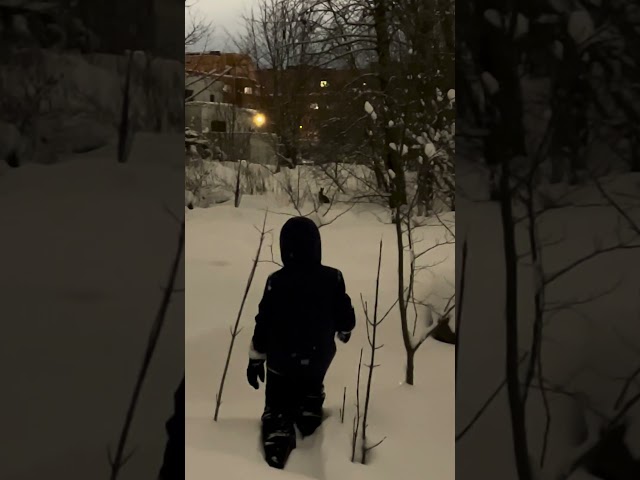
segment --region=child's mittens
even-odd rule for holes
[[[255,389],[259,389],[259,384],[258,379],[264,383],[265,379],[265,360],[256,360],[250,359],[247,369],[247,379],[249,384]]]
[[[351,332],[337,332],[337,336],[340,341],[345,344],[349,341],[351,336]]]

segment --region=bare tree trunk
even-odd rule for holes
[[[398,206],[395,211],[396,219],[395,225],[396,227],[396,234],[398,258],[398,304],[400,315],[403,340],[407,356],[407,360],[405,376],[405,382],[409,385],[414,385],[414,359],[415,351],[411,341],[411,335],[408,322],[407,307],[405,299],[404,270],[404,247],[402,227],[401,214],[400,208]]]
[[[125,455],[126,445],[135,413],[142,390],[159,338],[164,326],[171,299],[175,289],[175,284],[178,274],[179,267],[182,262],[185,238],[185,226],[183,221],[181,225],[180,234],[177,249],[173,259],[169,277],[156,318],[152,327],[141,367],[134,388],[118,443],[116,453],[113,458],[109,449],[108,453],[111,470],[109,480],[116,480],[119,476],[121,470],[136,450]]]
[[[534,273],[534,283],[535,287],[534,302],[534,324],[531,348],[530,350],[531,354],[525,375],[524,388],[522,402],[526,406],[529,391],[535,372],[538,360],[541,352],[544,320],[544,289],[543,284],[544,274],[541,256],[542,252],[539,243],[538,236],[537,221],[534,204],[533,177],[529,182],[526,203],[528,222],[528,231],[529,247],[532,258],[532,265]]]
[[[418,175],[418,189],[417,193],[418,197],[417,201],[418,205],[418,215],[428,215],[428,213],[433,207],[432,203],[433,195],[433,182],[434,184],[433,173],[428,164],[424,163],[419,166]]]
[[[225,382],[235,341],[235,338],[240,334],[239,324],[247,297],[250,290],[254,275],[258,265],[261,251],[265,236],[269,232],[265,231],[268,212],[267,210],[264,217],[262,228],[260,232],[260,237],[257,252],[253,262],[251,270],[236,319],[235,323],[231,330],[231,339],[218,392],[216,395],[216,403],[214,417],[214,421],[218,420],[219,413],[222,402],[222,396]]]
[[[356,390],[356,412],[354,416],[352,438],[352,443],[351,462],[355,462],[356,448],[361,416],[360,413],[360,381],[362,361],[363,349],[361,349],[358,367]]]
[[[414,385],[414,366],[415,350],[409,349],[407,352],[407,360],[405,374],[405,382],[409,385]]]
[[[375,158],[372,163],[372,168],[374,172],[378,189],[388,194],[389,190],[389,186],[387,182],[382,168],[379,161]]]
[[[505,340],[506,350],[505,362],[506,366],[506,380],[511,418],[513,444],[518,475],[519,480],[533,480],[530,464],[525,419],[525,410],[520,388],[519,372],[518,331],[518,285],[517,281],[518,259],[515,241],[515,226],[513,218],[510,179],[509,157],[504,159],[502,167],[500,201],[505,255],[506,309],[506,336]]]
[[[455,351],[455,376],[457,380],[457,370],[459,363],[460,337],[461,337],[461,322],[463,310],[466,281],[466,272],[468,253],[468,240],[465,238],[462,248],[461,264],[461,268],[459,286],[456,292],[456,308],[455,329],[457,343]]]
[[[121,111],[121,118],[119,126],[118,145],[118,163],[125,163],[128,161],[131,148],[133,133],[130,120],[131,106],[130,96],[132,72],[134,63],[133,58],[133,51],[129,55],[126,74]]]
[[[385,152],[386,168],[393,171],[395,176],[391,183],[390,209],[394,209],[407,203],[405,174],[399,154],[393,151],[390,146],[394,139],[388,121],[389,112],[393,111],[389,96],[391,61],[390,49],[391,45],[387,15],[389,5],[386,0],[375,0],[373,13],[376,38],[376,48],[380,68],[379,77],[380,88],[385,108],[381,115],[384,131],[385,144],[383,150]]]
[[[237,174],[235,190],[234,195],[234,204],[235,208],[239,208],[241,201],[241,194],[242,196],[241,187],[241,177],[243,165],[243,161],[238,161],[238,170]]]
[[[368,368],[368,374],[362,425],[362,465],[366,464],[368,452],[380,443],[370,447],[367,444],[367,433],[369,408],[371,397],[371,390],[373,379],[373,372],[376,367],[375,360],[376,351],[381,347],[377,347],[377,329],[379,325],[384,319],[378,320],[379,291],[383,241],[380,241],[378,263],[376,279],[375,296],[373,319],[369,318],[368,310],[365,302],[362,300],[365,313],[367,335],[370,347],[370,358]],[[371,334],[369,328],[371,326]]]

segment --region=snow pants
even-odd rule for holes
[[[265,396],[265,408],[262,417],[263,431],[266,435],[291,436],[295,439],[295,424],[303,436],[308,436],[314,433],[323,421],[323,406],[325,397],[323,381],[327,370],[315,371],[311,368],[300,366],[293,371],[282,374],[271,369],[267,369]]]

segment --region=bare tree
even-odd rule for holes
[[[313,41],[320,46],[318,54],[325,63],[335,65],[345,64],[354,70],[359,69],[362,73],[352,81],[344,91],[345,96],[350,96],[360,106],[341,123],[328,119],[328,131],[342,141],[347,130],[363,131],[365,137],[352,137],[361,146],[348,144],[352,155],[359,155],[365,145],[371,150],[368,156],[376,175],[378,187],[386,191],[386,186],[393,186],[387,197],[391,208],[407,203],[405,173],[406,169],[405,146],[412,150],[418,146],[415,141],[433,122],[432,137],[446,125],[446,116],[439,112],[432,116],[430,101],[441,101],[446,92],[452,88],[453,53],[452,4],[435,5],[407,0],[392,3],[385,0],[343,0],[336,2],[319,1],[311,3],[310,9],[322,14]],[[383,179],[384,171],[393,171],[393,176],[388,182]],[[367,115],[361,116],[361,108],[367,101]]]
[[[429,266],[418,266],[418,262],[431,252],[447,245],[453,245],[455,241],[455,234],[448,224],[437,216],[438,224],[429,224],[421,228],[443,228],[445,232],[445,239],[437,242],[421,251],[417,251],[418,245],[413,219],[418,196],[416,194],[405,212],[397,207],[395,225],[398,259],[397,303],[400,317],[402,336],[407,356],[405,378],[406,384],[414,385],[414,360],[416,352],[424,342],[450,320],[450,313],[455,306],[454,300],[455,296],[450,298],[446,308],[440,315],[435,326],[416,334],[416,327],[419,315],[416,305],[420,303],[416,300],[415,291],[416,275]],[[405,272],[405,259],[407,249],[410,256],[409,272]],[[414,315],[413,330],[411,326],[411,320],[410,315],[412,306]],[[408,282],[405,280],[408,275]]]
[[[394,217],[398,250],[398,305],[404,342],[407,350],[406,382],[413,385],[414,353],[433,331],[415,340],[411,332],[409,313],[413,300],[414,260],[409,273],[409,285],[406,286],[405,249],[411,250],[411,223],[416,212],[426,214],[433,210],[435,199],[442,194],[450,208],[455,208],[453,170],[455,121],[453,81],[453,5],[445,2],[438,3],[407,1],[393,2],[393,9],[387,0],[344,0],[337,2],[314,2],[310,8],[322,13],[315,42],[322,45],[318,54],[326,62],[337,64],[342,61],[353,66],[365,62],[367,76],[353,93],[360,101],[359,115],[349,117],[345,130],[358,122],[367,133],[365,143],[371,167],[376,173],[376,184],[371,189],[378,197],[386,199]],[[409,174],[416,175],[417,196],[408,190]]]
[[[360,387],[360,383],[362,362],[363,350],[364,349],[360,349],[360,354],[356,384],[356,411],[354,415],[352,432],[351,453],[351,462],[355,462],[357,450],[358,435],[360,426],[361,416]]]
[[[185,88],[189,89],[191,87],[204,80],[203,84],[194,92],[185,98],[185,102],[189,102],[192,101],[219,81],[232,70],[232,67],[226,67],[220,72],[215,71],[205,72],[194,72],[194,78],[185,82]]]
[[[166,320],[167,313],[172,297],[176,290],[175,286],[178,276],[178,271],[183,258],[185,237],[185,224],[182,220],[176,252],[173,259],[167,282],[159,308],[151,329],[143,358],[142,364],[139,371],[120,435],[114,456],[108,447],[108,458],[110,465],[110,480],[117,480],[124,466],[131,458],[135,451],[126,452],[127,442],[144,383]]]
[[[314,61],[308,41],[316,21],[314,13],[307,9],[308,0],[260,0],[244,18],[244,30],[236,42],[240,50],[250,56],[258,67],[261,80],[270,95],[261,96],[261,107],[267,114],[270,128],[278,138],[283,151],[278,157],[278,171],[281,164],[292,166],[298,165],[300,159],[302,119],[309,107],[308,93],[309,89],[308,83],[314,80],[312,65]]]
[[[185,44],[185,49],[191,49],[194,47],[199,46],[203,49],[205,48],[213,32],[212,22],[205,17],[197,8],[198,0],[189,2],[185,2],[185,36],[184,40]]]
[[[282,174],[276,179],[286,194],[297,215],[311,218],[315,221],[319,228],[330,225],[353,209],[355,203],[342,203],[338,201],[338,190],[331,189],[327,198],[330,202],[326,203],[321,202],[319,198],[319,192],[314,191],[316,186],[322,178],[313,175],[312,171],[299,167],[289,173]],[[312,175],[311,179],[307,176]],[[306,173],[303,178],[303,172]]]
[[[241,203],[242,193],[241,183],[241,179],[243,168],[246,168],[246,160],[238,161],[238,170],[236,176],[236,185],[234,191],[234,207],[239,208]]]
[[[224,386],[230,363],[232,353],[236,338],[242,330],[239,326],[244,306],[253,281],[254,276],[260,257],[265,236],[269,233],[266,229],[266,224],[268,212],[265,212],[262,228],[259,230],[260,236],[256,255],[253,261],[252,267],[248,278],[247,283],[241,302],[234,326],[230,328],[231,338],[223,372],[220,383],[218,392],[216,395],[216,401],[214,417],[214,421],[218,420]]]
[[[55,161],[55,154],[45,148],[46,157],[38,155],[38,149],[42,148],[44,142],[48,141],[47,132],[41,131],[40,123],[44,120],[51,120],[61,113],[61,108],[56,100],[59,96],[62,78],[60,74],[52,72],[45,62],[41,51],[26,49],[11,54],[3,63],[3,74],[0,80],[0,121],[12,126],[12,130],[18,134],[23,147],[14,146],[16,151],[1,153],[9,155],[2,161],[7,161],[10,167],[19,167],[26,157],[34,157],[41,161],[51,162]]]
[[[135,133],[132,123],[131,94],[131,87],[134,65],[134,53],[130,52],[127,65],[127,68],[123,91],[120,121],[118,129],[118,142],[117,157],[118,163],[125,163],[128,161]]]
[[[370,451],[378,446],[383,442],[385,438],[372,445],[368,444],[367,432],[373,375],[374,370],[378,365],[375,364],[376,351],[384,346],[377,344],[377,330],[379,325],[383,322],[390,312],[390,310],[382,317],[378,317],[380,277],[380,272],[382,260],[382,253],[383,241],[380,241],[374,303],[373,317],[370,317],[367,303],[361,295],[361,300],[365,316],[367,332],[367,336],[370,349],[370,358],[368,366],[367,364],[368,372],[364,408],[363,412],[361,434],[362,438],[361,453],[361,462],[363,465],[367,463],[367,456]]]
[[[590,172],[586,154],[603,128],[614,124],[633,139],[633,130],[625,129],[628,123],[637,122],[637,93],[621,86],[610,89],[608,79],[612,71],[607,67],[619,61],[620,56],[638,56],[629,49],[629,45],[638,45],[629,31],[627,21],[619,17],[610,22],[603,19],[611,17],[597,6],[587,12],[568,5],[559,21],[560,29],[523,29],[523,20],[535,23],[541,11],[522,10],[507,4],[500,8],[485,2],[473,7],[465,1],[461,18],[465,20],[465,41],[460,43],[475,72],[467,72],[466,84],[482,81],[485,93],[482,99],[483,126],[488,129],[484,142],[485,161],[499,171],[497,188],[505,252],[505,365],[507,372],[505,380],[482,406],[464,432],[479,418],[500,390],[506,386],[517,471],[520,480],[534,478],[531,454],[531,439],[527,431],[526,415],[531,402],[530,389],[539,390],[544,416],[544,428],[539,466],[545,466],[552,416],[548,395],[578,396],[578,392],[569,392],[549,381],[551,374],[543,368],[542,345],[551,314],[562,309],[575,309],[576,305],[590,303],[598,294],[592,294],[587,298],[550,303],[550,289],[555,295],[560,280],[576,273],[578,268],[606,254],[640,248],[639,236],[633,220],[602,185],[599,173]],[[597,241],[592,251],[551,269],[543,260],[552,243],[544,241],[540,229],[546,215],[569,207],[604,208],[617,213],[620,221],[609,242]],[[612,412],[599,413],[604,420],[602,436],[597,435],[568,460],[569,469],[550,473],[555,478],[567,478],[571,472],[588,464],[595,450],[608,442],[629,414],[625,407],[638,401],[631,394],[626,403],[618,401]],[[532,95],[523,88],[527,75],[550,80],[547,94],[541,103],[550,114],[541,132],[527,131],[523,125],[523,115],[531,113]],[[534,316],[531,328],[531,342],[524,352],[518,347],[523,327],[518,301],[523,292],[518,283],[518,270],[526,260],[532,273],[534,288],[532,294]],[[578,205],[568,195],[563,199],[544,190],[543,180],[551,183],[586,184],[585,188],[600,190],[604,201],[596,204]],[[581,17],[586,28],[578,32],[569,24]],[[522,226],[527,240],[521,245],[518,239],[518,230]],[[610,50],[612,43],[626,46]],[[590,30],[589,23],[597,24],[601,25]],[[638,69],[635,65],[622,76]],[[597,62],[603,69],[593,68]],[[548,164],[551,171],[543,171]]]

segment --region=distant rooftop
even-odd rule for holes
[[[209,52],[191,53],[185,53],[185,70],[189,73],[200,73],[204,74],[217,73],[221,73],[228,69],[227,75],[237,78],[245,77],[257,83],[256,68],[250,56],[245,54],[233,53],[226,53],[218,51],[207,51]]]

